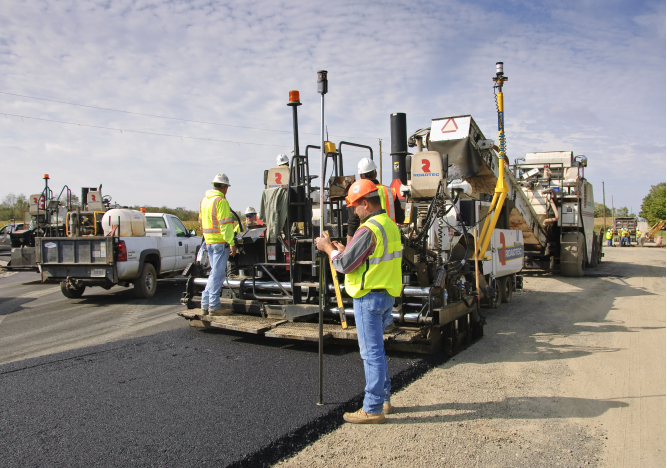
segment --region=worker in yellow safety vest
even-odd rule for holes
[[[605,237],[607,241],[607,246],[612,246],[613,242],[613,232],[611,228],[610,228],[606,231],[605,236]]]
[[[622,228],[621,233],[621,246],[630,245],[629,234],[628,230],[624,228]]]
[[[395,190],[380,184],[377,178],[377,167],[371,158],[362,158],[358,164],[358,171],[361,179],[370,180],[376,185],[381,204],[386,213],[391,220],[397,223],[402,223],[404,220],[404,211]],[[360,223],[359,218],[351,208],[348,218],[348,226],[347,239],[349,243]]]
[[[382,207],[378,188],[372,180],[362,179],[351,184],[346,198],[347,206],[354,207],[355,212],[361,219],[361,225],[350,242],[345,246],[337,242],[332,243],[326,232],[316,239],[317,248],[330,256],[334,269],[345,274],[345,290],[353,299],[354,313],[360,352],[363,361],[366,380],[365,395],[362,408],[355,412],[344,414],[344,420],[351,423],[376,424],[385,423],[385,415],[392,412],[390,400],[390,383],[384,347],[383,336],[387,328],[393,328],[392,312],[396,296],[401,296],[402,284],[401,270],[402,252],[400,231]]]
[[[211,268],[206,287],[201,296],[201,315],[230,315],[233,311],[219,312],[213,313],[221,309],[220,292],[226,275],[227,263],[229,256],[235,256],[237,251],[234,239],[235,234],[231,210],[226,195],[230,185],[228,177],[224,174],[217,174],[212,182],[213,189],[207,191],[205,197],[201,200],[199,208],[199,220],[202,226],[206,247]]]
[[[637,245],[640,245],[640,240],[642,233],[639,229],[637,229],[636,234],[636,239]]]

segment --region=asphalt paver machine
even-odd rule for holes
[[[317,178],[310,172],[312,152],[320,155],[320,146],[308,144],[302,154],[299,145],[297,108],[300,104],[297,92],[291,92],[289,106],[293,107],[294,151],[289,167],[271,168],[265,176],[264,201],[272,200],[265,225],[237,234],[238,255],[232,258],[221,292],[222,311],[232,315],[203,315],[200,308],[201,292],[205,289],[209,270],[204,249],[184,273],[189,278],[181,302],[186,308],[179,313],[193,326],[228,330],[285,339],[319,341],[319,314],[323,315],[322,337],[330,342],[357,344],[352,301],[343,288],[344,276],[339,274],[334,282],[328,262],[322,259],[315,247],[315,239],[320,233],[320,220],[333,239],[345,244],[348,212],[343,199],[355,176],[345,172],[346,167],[355,167],[361,149],[373,160],[372,147],[351,142],[325,143],[323,163],[327,180],[318,187],[311,184]],[[484,318],[480,313],[480,304],[495,307],[521,285],[518,273],[523,265],[523,241],[521,230],[495,229],[503,204],[496,206],[484,198],[468,196],[460,185],[451,183],[448,154],[433,150],[409,156],[405,114],[390,115],[394,182],[405,210],[405,222],[399,225],[403,244],[402,293],[396,299],[393,311],[395,328],[385,334],[385,348],[424,353],[442,351],[453,354],[483,335]],[[461,136],[462,144],[471,151],[457,161],[458,165],[469,164],[483,152],[491,156],[491,148],[478,146],[477,141],[484,138],[475,125]],[[354,161],[347,155],[349,148],[356,148]],[[341,294],[341,304],[336,300],[336,282]]]

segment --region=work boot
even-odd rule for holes
[[[392,322],[391,324],[387,326],[384,330],[384,334],[387,334],[392,332],[397,328],[395,324]]]
[[[199,309],[196,314],[201,316],[205,316],[208,315],[208,310],[206,309]]]
[[[223,316],[232,315],[233,311],[230,309],[217,308],[219,309],[209,309],[208,313],[212,316]]]
[[[383,414],[388,415],[393,413],[393,407],[391,404],[391,403],[386,402],[384,403],[383,404]]]
[[[386,421],[384,413],[374,414],[366,413],[362,408],[357,411],[353,413],[345,413],[343,417],[346,422],[357,424],[382,424]]]

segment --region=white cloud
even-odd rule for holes
[[[0,95],[0,112],[126,129],[122,132],[0,117],[0,192],[30,192],[41,185],[42,173],[50,172],[53,183],[74,187],[104,184],[104,190],[122,203],[196,207],[213,174],[224,170],[232,180],[230,199],[236,209],[259,204],[264,169],[273,164],[276,154],[292,150],[291,111],[286,105],[288,90],[300,89],[303,105],[299,109],[301,148],[318,142],[319,110],[315,71],[324,68],[330,71],[330,92],[326,97],[327,126],[333,141],[359,136],[377,149],[377,138],[383,138],[384,160],[389,161],[389,113],[407,112],[409,130],[428,126],[432,118],[471,113],[489,138],[495,135],[495,109],[490,82],[496,60],[503,60],[510,80],[505,87],[506,118],[510,156],[517,157],[528,151],[564,149],[589,156],[588,176],[599,192],[601,181],[636,208],[650,185],[665,180],[665,8],[660,2],[633,4],[630,16],[624,2],[570,2],[554,8],[553,3],[511,2],[503,7],[491,2],[332,2],[322,5],[307,2],[226,2],[204,1],[160,2],[3,2],[0,20],[0,91],[166,116],[286,131],[282,133],[142,117]],[[131,130],[277,145],[255,146],[133,134]],[[349,153],[345,166],[353,170],[360,153]]]

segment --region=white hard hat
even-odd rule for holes
[[[245,214],[257,214],[257,210],[256,212],[255,208],[249,206],[245,211]]]
[[[279,166],[286,164],[289,164],[289,160],[286,154],[279,154],[276,159],[276,164]]]
[[[230,186],[229,178],[224,174],[220,173],[216,175],[211,183],[214,184],[221,184],[225,185]]]
[[[358,166],[358,171],[360,175],[363,174],[369,173],[375,171],[377,171],[377,167],[373,161],[374,160],[372,160],[368,158],[364,158],[359,161]]]

